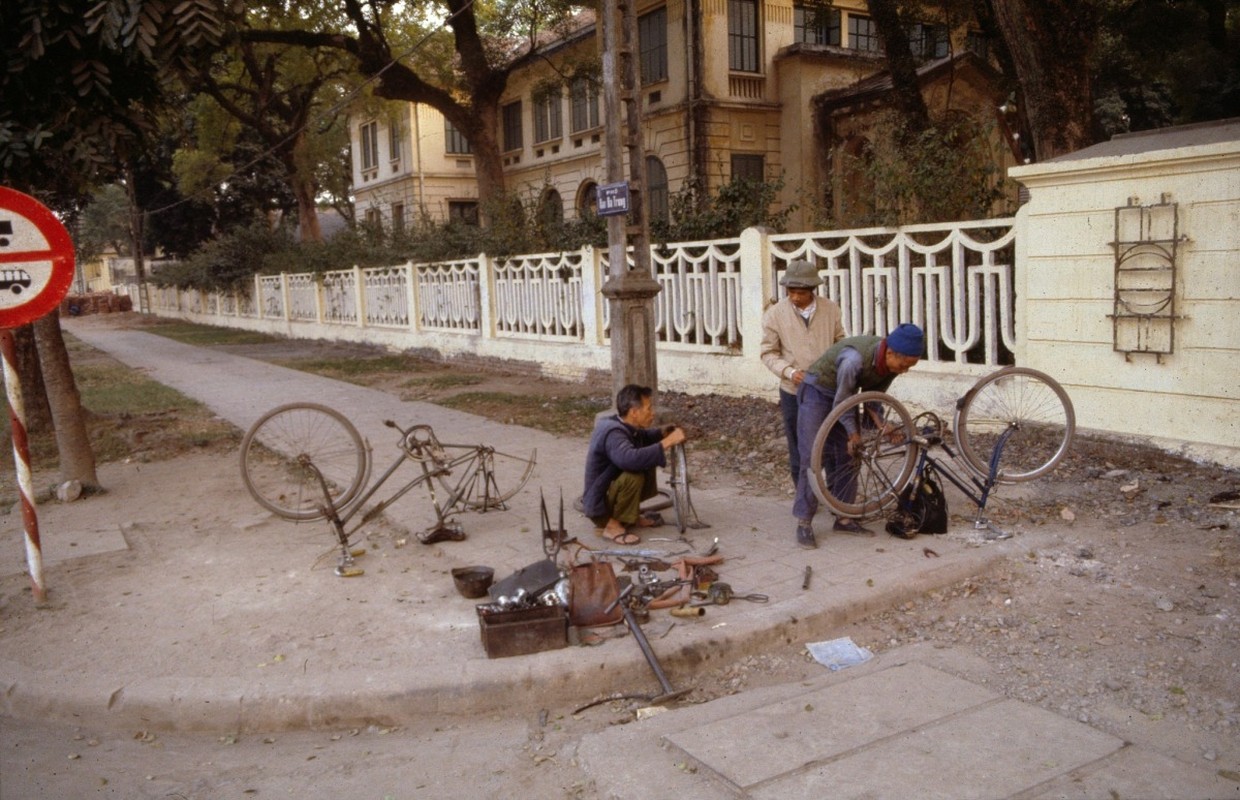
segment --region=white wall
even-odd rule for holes
[[[1032,199],[1017,215],[1018,330],[1023,332],[1016,362],[1050,372],[1066,386],[1074,402],[1079,426],[1154,444],[1192,458],[1240,465],[1240,123],[1222,132],[1217,125],[1116,140],[1061,160],[1011,169],[1009,174],[1029,187]],[[1164,355],[1116,352],[1110,315],[1114,312],[1116,208],[1175,202],[1181,238],[1176,247],[1176,310],[1174,352]]]

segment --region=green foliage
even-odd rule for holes
[[[222,29],[214,0],[99,0],[85,5],[54,0],[6,0],[0,4],[0,39],[7,64],[0,76],[0,160],[5,184],[29,191],[37,189],[72,200],[80,197],[93,185],[115,177],[122,163],[143,150],[143,140],[152,125],[153,111],[162,101],[166,70],[193,58],[197,49],[215,47]]]
[[[227,290],[247,286],[255,273],[278,271],[267,266],[272,262],[280,264],[293,248],[293,238],[285,228],[272,229],[261,223],[256,223],[210,241],[190,257],[176,264],[166,266],[151,277],[156,284],[211,290]],[[300,273],[308,270],[303,267],[295,270]]]
[[[920,223],[934,223],[975,219],[1013,211],[1002,206],[1008,195],[1006,178],[998,171],[994,152],[998,139],[991,125],[957,112],[931,119],[931,127],[917,134],[909,134],[897,113],[887,111],[876,119],[869,149],[859,157],[845,157],[841,174],[851,174],[859,178],[840,199],[840,207],[827,222],[836,227],[891,226]]]
[[[1100,34],[1090,61],[1094,76],[1095,118],[1104,137],[1130,130],[1144,130],[1163,126],[1240,116],[1240,15],[1233,2],[1229,12],[1222,3],[1163,0],[1109,0],[1100,4],[1102,11]]]
[[[658,241],[695,241],[738,236],[746,227],[766,227],[782,233],[786,228],[788,218],[796,207],[791,206],[772,212],[784,183],[783,178],[773,181],[755,181],[747,179],[734,178],[721,186],[713,198],[706,189],[703,181],[686,181],[683,187],[670,198],[669,207],[670,222],[654,220],[651,225],[651,236]]]
[[[73,237],[78,259],[82,261],[90,261],[111,247],[118,255],[130,255],[131,238],[128,224],[129,202],[124,187],[118,184],[109,184],[93,192],[88,203],[82,211]]]

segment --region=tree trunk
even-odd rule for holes
[[[1098,33],[1098,14],[1093,2],[1085,0],[989,0],[994,19],[1010,53],[1021,89],[1021,111],[1032,137],[1032,158],[1041,161],[1078,150],[1095,142],[1089,61]]]
[[[469,118],[471,123],[467,125],[455,124],[469,139],[474,161],[477,184],[480,214],[485,218],[495,199],[503,195],[505,186],[501,145],[498,135],[498,102],[480,102],[476,97]]]
[[[901,138],[908,142],[929,127],[929,113],[917,77],[917,65],[910,48],[907,29],[900,17],[896,0],[867,0],[868,7],[883,42],[888,66],[892,80],[892,106],[906,123],[901,132]]]
[[[77,480],[84,488],[98,489],[99,485],[94,458],[86,428],[83,411],[61,331],[58,314],[54,312],[45,316],[34,323],[34,333],[54,423],[59,457],[61,481]]]
[[[305,132],[298,132],[290,147],[283,151],[281,158],[298,207],[299,238],[301,242],[310,242],[321,243],[323,238],[317,212],[318,185],[313,176],[313,170],[309,167],[300,170],[299,165],[308,165],[311,160],[306,154],[307,142]]]
[[[21,396],[25,411],[25,423],[27,432],[31,434],[52,431],[53,419],[41,370],[39,354],[36,346],[33,328],[30,324],[20,326],[13,330],[16,362],[14,366],[21,385]]]

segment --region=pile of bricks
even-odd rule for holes
[[[60,305],[60,314],[66,316],[81,316],[91,314],[100,314],[133,311],[132,298],[126,295],[119,295],[108,292],[92,292],[84,294],[70,294],[63,299]]]

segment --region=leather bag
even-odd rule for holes
[[[619,595],[618,582],[611,562],[591,561],[571,566],[569,573],[570,589],[569,618],[571,624],[578,627],[597,627],[618,624],[623,618],[623,614],[616,601]]]

